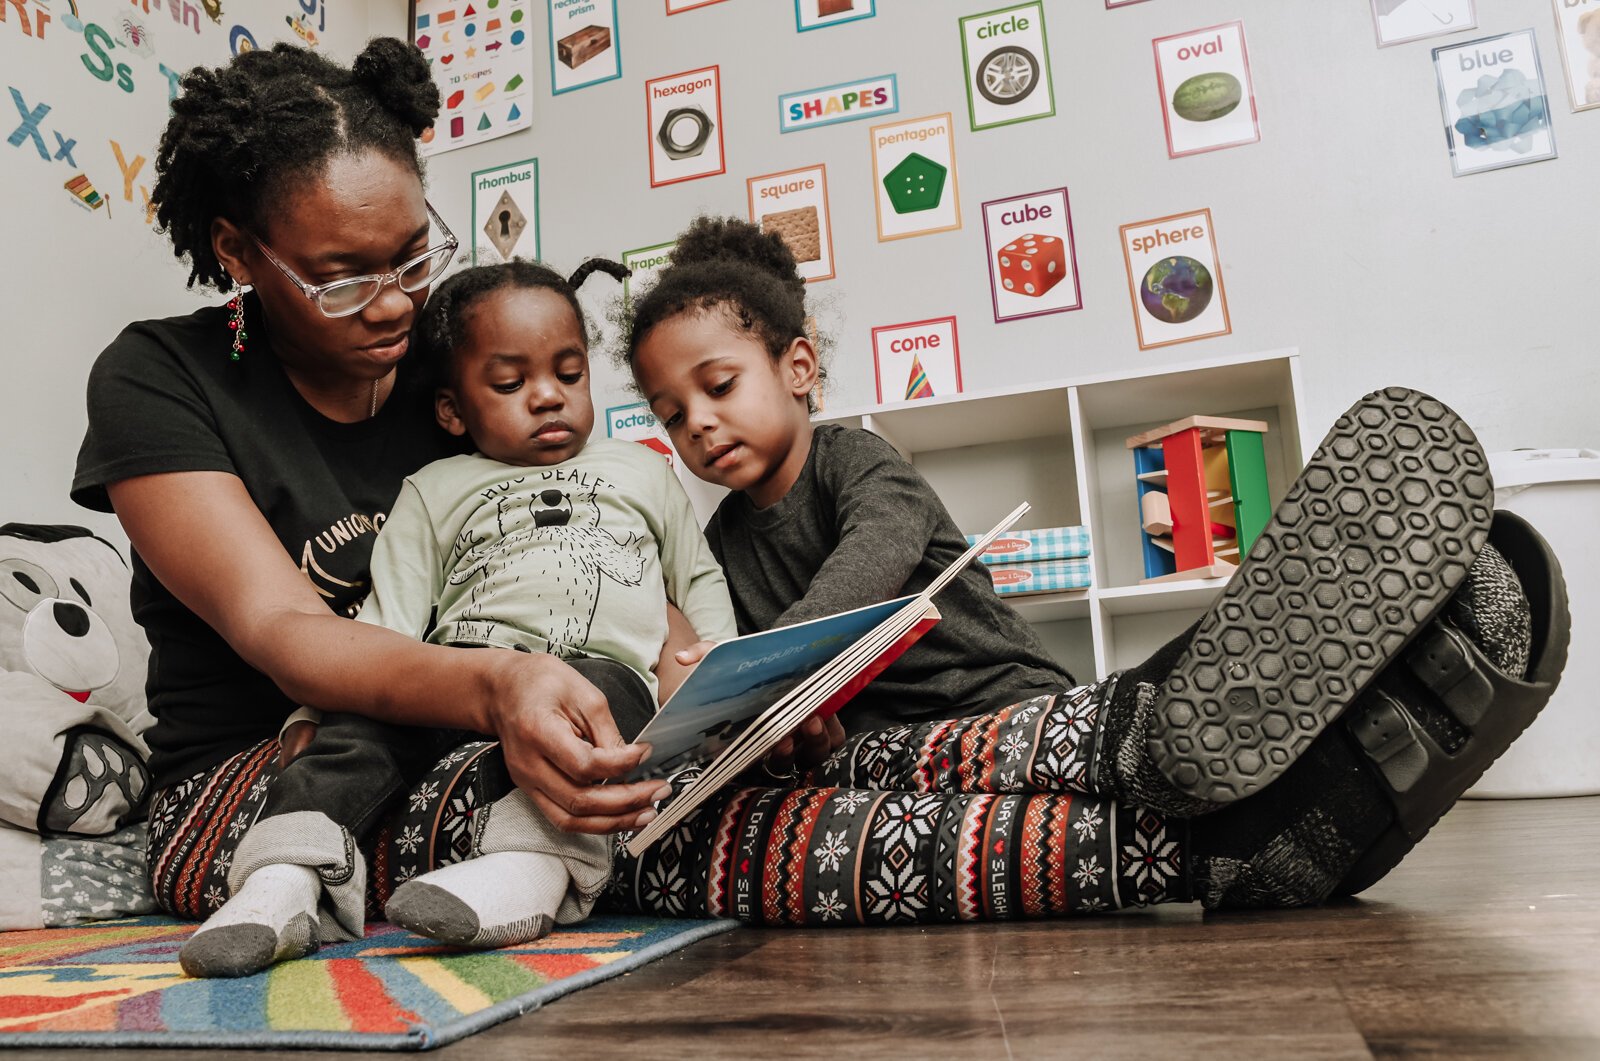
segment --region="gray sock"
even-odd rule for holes
[[[569,878],[562,860],[552,854],[503,851],[448,865],[401,884],[384,907],[389,921],[424,937],[447,944],[466,947],[492,947],[522,944],[548,935],[555,923],[557,911],[568,890]]]
[[[233,896],[202,925],[180,950],[178,961],[186,974],[193,977],[237,977],[251,975],[277,962],[302,956],[318,947],[318,901],[322,885],[315,870],[301,865],[265,865],[253,872]]]

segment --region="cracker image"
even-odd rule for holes
[[[821,260],[821,234],[818,210],[814,205],[763,215],[759,221],[763,231],[774,232],[780,236],[800,263]]]
[[[559,61],[571,69],[575,69],[611,47],[611,33],[609,28],[591,25],[578,30],[557,42],[557,53]]]

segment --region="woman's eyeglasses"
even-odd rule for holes
[[[430,249],[391,272],[343,279],[320,285],[308,284],[293,273],[264,242],[252,235],[253,239],[266,257],[327,317],[338,318],[359,313],[378,297],[386,284],[394,281],[402,292],[412,293],[430,285],[447,269],[460,243],[431,204],[425,201],[428,212],[445,237],[445,243]]]

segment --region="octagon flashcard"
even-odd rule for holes
[[[1035,1],[959,18],[971,128],[975,131],[1053,115],[1055,111],[1050,73],[1043,4]]]
[[[871,127],[878,240],[885,241],[961,228],[961,222],[951,113],[947,113]]]
[[[1258,142],[1260,133],[1242,22],[1232,22],[1152,41],[1170,158]]]
[[[988,263],[996,323],[1083,308],[1078,282],[1067,188],[1060,188],[983,203],[983,212]]]
[[[831,279],[835,276],[825,165],[819,165],[780,173],[749,178],[747,184],[751,220],[767,232],[776,232],[794,254],[800,276],[807,282]]]
[[[1231,329],[1210,211],[1204,210],[1125,225],[1120,228],[1140,349],[1146,349],[1230,333]]]
[[[659,420],[650,410],[647,403],[643,401],[609,408],[607,412],[607,437],[637,442],[661,454],[676,470],[680,466],[677,456],[666,433]]]
[[[962,391],[956,317],[948,317],[877,327],[872,330],[872,337],[878,400],[880,404],[956,394]]]
[[[645,83],[651,187],[655,187],[725,173],[719,66],[712,66],[650,80]]]

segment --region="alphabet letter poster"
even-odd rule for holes
[[[961,218],[956,176],[952,114],[947,113],[871,127],[878,239],[885,241],[961,228]]]
[[[835,275],[825,165],[818,165],[780,173],[749,178],[747,183],[751,221],[757,223],[764,231],[777,233],[795,255],[800,277],[809,282],[832,279]]]
[[[1459,176],[1554,158],[1556,151],[1539,56],[1533,30],[1529,29],[1433,49],[1433,53],[1454,176]]]
[[[645,83],[651,187],[655,187],[723,173],[725,169],[719,66],[712,66],[650,80]]]
[[[1153,44],[1170,158],[1258,142],[1260,133],[1242,22],[1234,22],[1154,40]]]
[[[1204,210],[1121,226],[1121,234],[1140,349],[1146,349],[1231,333],[1231,329],[1210,210]]]

